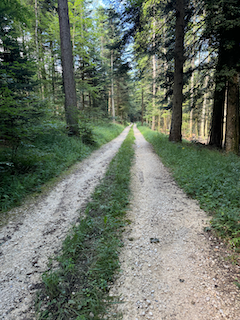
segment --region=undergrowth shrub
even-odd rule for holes
[[[91,319],[95,320],[100,319],[114,319],[113,315],[108,315],[107,310],[114,298],[108,296],[109,288],[114,279],[117,270],[119,270],[119,261],[118,257],[121,245],[121,234],[124,227],[128,222],[124,219],[126,207],[129,202],[129,198],[130,170],[134,152],[132,145],[134,140],[132,128],[117,154],[110,164],[109,168],[104,178],[96,188],[85,210],[85,214],[80,215],[78,224],[73,227],[63,243],[61,252],[58,256],[51,259],[49,263],[49,268],[43,275],[44,289],[40,290],[36,306],[38,319],[79,319],[86,320]]]
[[[164,164],[170,168],[173,175],[180,187],[182,187],[187,194],[199,201],[200,205],[205,211],[210,212],[213,216],[211,223],[213,227],[221,237],[227,238],[233,246],[240,247],[240,158],[232,154],[227,155],[218,151],[209,149],[200,145],[195,145],[187,142],[177,143],[168,142],[168,137],[153,131],[145,127],[138,127],[144,136],[153,146],[158,155],[160,156]]]
[[[24,143],[19,146],[18,151],[12,161],[8,161],[11,157],[11,149],[5,146],[0,149],[0,211],[4,211],[16,205],[20,204],[26,195],[36,192],[41,192],[41,186],[48,181],[59,174],[77,161],[80,161],[86,157],[96,148],[116,137],[123,129],[122,125],[105,124],[97,126],[92,129],[91,142],[89,139],[87,144],[83,143],[80,138],[72,137],[68,137],[65,131],[65,127],[62,123],[58,124],[54,123],[52,125],[46,124],[42,124],[42,128],[36,138],[28,144]]]

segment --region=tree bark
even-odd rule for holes
[[[212,117],[209,146],[210,144],[219,148],[222,148],[223,134],[223,129],[224,107],[225,100],[226,84],[226,78],[225,76],[221,76],[220,73],[223,68],[224,64],[224,50],[222,45],[220,45],[219,50],[217,67],[216,68],[215,87]]]
[[[120,102],[120,79],[117,79],[117,102],[116,115],[119,116]]]
[[[144,94],[143,87],[142,85],[141,92],[141,123],[143,127],[143,121],[144,107]]]
[[[183,75],[184,53],[184,21],[185,11],[184,0],[176,0],[176,13],[175,36],[175,42],[174,57],[175,61],[174,74],[173,99],[173,104],[171,126],[169,138],[169,141],[175,141],[177,142],[182,140],[181,125],[182,127],[182,110],[183,92],[182,94],[183,86]]]
[[[62,67],[63,73],[63,78],[65,98],[65,115],[67,124],[69,128],[69,135],[79,135],[78,122],[77,102],[76,93],[76,89],[74,75],[73,61],[71,41],[70,30],[69,18],[68,11],[68,5],[67,0],[58,0],[58,10],[60,30],[61,48]]]
[[[113,75],[113,51],[111,51],[111,100],[112,112],[113,122],[115,122],[115,113],[114,98],[114,90]]]
[[[239,75],[236,71],[235,73],[228,82],[227,103],[226,129],[225,148],[226,152],[232,152],[238,154],[239,148]]]

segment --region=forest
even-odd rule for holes
[[[36,313],[38,319],[118,319],[119,314],[112,311],[113,304],[122,304],[122,299],[108,295],[121,271],[119,256],[124,245],[138,257],[145,252],[141,262],[129,262],[127,274],[137,278],[135,272],[147,262],[149,268],[157,262],[152,257],[157,251],[157,246],[163,246],[156,259],[166,250],[166,256],[160,263],[163,273],[162,283],[168,278],[169,270],[163,260],[169,261],[171,267],[176,263],[175,272],[171,278],[173,288],[186,285],[187,272],[199,288],[202,284],[190,267],[184,276],[176,275],[180,263],[188,261],[188,255],[178,260],[168,258],[168,249],[174,257],[177,246],[181,244],[179,251],[186,245],[195,254],[195,240],[205,255],[197,263],[197,273],[202,268],[202,259],[211,273],[210,261],[220,261],[231,277],[223,286],[214,278],[213,290],[222,290],[227,297],[240,288],[239,270],[240,234],[240,178],[239,142],[240,0],[103,0],[0,0],[0,224],[6,232],[0,234],[0,255],[4,260],[4,288],[6,316]],[[135,222],[128,217],[129,208],[133,202],[140,217],[142,237],[130,236]],[[30,208],[31,214],[17,209],[27,199],[27,195],[40,201]],[[25,311],[21,313],[26,284],[29,296],[35,292],[35,302],[29,300]],[[155,158],[159,156],[167,171],[158,161],[154,170],[147,161],[147,156]],[[19,261],[24,265],[21,270],[16,267],[11,276],[6,271]],[[211,215],[204,228],[200,208]],[[82,171],[73,166],[85,159],[89,161]],[[214,248],[210,253],[201,238],[203,234]],[[64,178],[69,178],[73,172],[75,176],[74,185],[64,184]],[[149,294],[154,304],[154,290],[160,290],[164,296],[167,290],[154,288]],[[131,174],[131,166],[139,161],[138,173]],[[108,144],[104,150],[99,147],[119,136],[120,141]],[[130,185],[134,180],[140,189],[132,191]],[[154,271],[160,280],[160,267],[156,263]],[[152,146],[150,150],[140,136],[140,132]],[[40,193],[47,198],[49,192],[50,200],[42,203]],[[149,317],[154,312],[146,301]],[[11,208],[17,213],[15,218],[8,214]],[[74,188],[78,196],[67,194]],[[191,198],[196,199],[199,209],[194,206]],[[156,238],[152,234],[152,227],[156,227]],[[71,211],[72,201],[77,209]],[[7,259],[9,252],[13,253],[11,259]],[[189,306],[195,309],[195,300]],[[57,203],[60,193],[63,199]],[[12,287],[7,284],[14,279]],[[213,281],[208,276],[206,283]],[[136,285],[131,290],[140,290]],[[201,233],[196,226],[201,225]],[[16,301],[11,297],[16,293]],[[138,317],[141,308],[137,307]],[[145,168],[141,162],[146,161]]]
[[[239,66],[240,48],[238,38],[240,23],[240,4],[238,0],[224,1],[217,0],[187,1],[182,0],[109,2],[103,3],[85,0],[20,0],[2,0],[0,6],[0,96],[0,144],[1,210],[6,210],[17,204],[29,193],[40,192],[43,183],[54,177],[77,161],[86,157],[91,151],[119,134],[127,123],[138,122],[154,131],[167,135],[170,142],[180,142],[184,139],[208,145],[212,148],[239,155]]]
[[[239,71],[239,4],[238,0],[224,1],[211,0],[193,1],[145,1],[113,2],[102,5],[93,1],[72,1],[36,0],[3,0],[1,4],[1,128],[1,144],[7,144],[12,150],[11,161],[22,143],[26,145],[40,132],[64,126],[66,133],[81,136],[91,140],[88,123],[109,119],[119,123],[140,121],[155,130],[169,134],[169,141],[181,141],[182,137],[202,141],[230,152],[238,153],[239,137],[238,75]],[[70,23],[62,26],[62,36],[58,23],[69,19]],[[74,72],[71,81],[66,71],[72,68]],[[75,131],[72,126],[72,122],[78,124]],[[68,9],[66,16],[60,15]],[[65,34],[64,28],[71,30]],[[64,58],[64,51],[68,61]]]

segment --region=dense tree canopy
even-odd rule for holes
[[[149,0],[119,1],[110,6],[101,7],[86,0],[68,0],[68,6],[70,25],[70,44],[73,56],[73,68],[76,87],[76,113],[77,121],[105,118],[120,121],[129,120],[146,122],[152,129],[170,133],[170,140],[181,141],[182,137],[204,141],[210,138],[210,144],[222,148],[224,145],[227,151],[238,152],[239,136],[239,92],[238,84],[240,48],[238,38],[240,23],[240,4],[238,0],[225,1],[215,0],[167,0],[163,1]],[[65,119],[63,80],[62,74],[60,34],[58,15],[59,10],[57,0],[12,0],[0,2],[0,18],[1,58],[0,62],[1,82],[1,137],[9,140],[20,141],[32,135],[38,123],[46,116],[50,119]]]

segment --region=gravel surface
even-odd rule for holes
[[[122,312],[124,320],[154,319],[158,320],[179,319],[183,320],[240,319],[240,296],[239,291],[233,281],[240,271],[238,266],[230,264],[224,258],[228,256],[228,251],[223,244],[203,230],[208,222],[208,217],[199,207],[197,202],[188,198],[176,184],[153,150],[151,146],[135,127],[136,145],[136,159],[132,173],[132,208],[127,217],[133,222],[124,233],[124,246],[120,258],[122,271],[117,281],[111,290],[111,295],[121,295],[122,304],[118,305],[112,312]]]
[[[208,218],[196,201],[189,199],[178,187],[151,147],[135,127],[136,141],[136,159],[132,173],[132,209],[127,216],[132,222],[124,233],[124,246],[120,258],[122,271],[111,291],[112,295],[120,294],[122,302],[112,312],[120,311],[123,315],[123,320],[138,320],[145,319],[166,320],[170,319],[193,320],[229,319],[240,320],[240,294],[233,282],[236,277],[240,278],[240,270],[238,265],[233,265],[228,261],[233,256],[224,245],[209,233],[204,233],[203,228],[208,224]],[[78,218],[79,209],[83,207],[100,179],[104,174],[109,163],[119,148],[129,129],[128,127],[119,137],[92,154],[89,158],[74,167],[73,172],[54,187],[52,191],[33,202],[12,211],[12,221],[0,230],[0,268],[1,272],[0,289],[0,319],[21,320],[35,319],[32,307],[36,290],[41,284],[41,273],[47,269],[47,258],[59,250],[69,228]]]
[[[33,305],[34,294],[41,284],[41,275],[47,268],[48,257],[56,253],[60,249],[62,241],[65,237],[71,225],[76,222],[79,215],[79,209],[86,203],[94,189],[104,175],[109,163],[116,153],[129,131],[129,127],[124,130],[122,134],[112,141],[93,153],[90,157],[75,166],[71,174],[65,178],[52,189],[49,193],[44,195],[34,202],[28,203],[10,212],[11,220],[8,225],[0,228],[0,319],[23,320],[30,319],[34,319],[33,312],[30,307]]]

